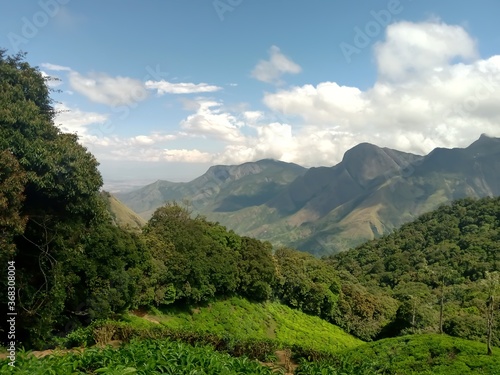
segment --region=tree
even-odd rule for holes
[[[240,259],[238,263],[238,274],[239,284],[238,293],[243,296],[252,300],[259,301],[264,301],[270,298],[276,279],[276,271],[272,253],[272,245],[268,242],[264,242],[248,237],[242,237],[241,242]]]
[[[494,313],[498,306],[497,297],[500,290],[500,272],[487,272],[484,280],[484,284],[487,295],[486,304],[487,331],[487,354],[492,356],[492,349],[491,345],[494,327],[495,319]]]
[[[169,255],[157,252],[164,266],[168,271],[168,277],[163,279],[164,287],[170,290],[175,289],[175,299],[193,303],[208,301],[216,296],[235,294],[238,287],[238,263],[240,259],[240,238],[219,224],[207,222],[202,216],[191,218],[190,211],[174,202],[166,205],[156,210],[144,229],[145,236],[160,243],[169,251]],[[166,244],[171,244],[170,248]]]
[[[9,250],[2,249],[3,258],[8,254],[16,260],[18,301],[19,335],[41,345],[45,343],[56,325],[61,321],[67,297],[75,279],[65,267],[73,249],[77,247],[82,237],[90,231],[92,226],[106,218],[106,213],[98,193],[102,183],[96,159],[79,143],[76,135],[62,133],[54,124],[55,113],[46,80],[38,69],[30,66],[24,59],[24,54],[7,56],[5,50],[0,50],[0,171],[2,175],[0,204],[7,205],[2,211],[2,239],[9,241]]]
[[[431,307],[433,300],[432,290],[426,284],[419,282],[410,282],[406,283],[400,283],[394,290],[394,297],[400,301],[401,303],[396,315],[396,322],[398,323],[400,332],[405,333],[416,333],[421,331],[428,327],[433,325],[436,320],[433,311]]]
[[[21,168],[16,158],[7,149],[0,152],[0,247],[2,250],[2,264],[6,264],[4,258],[12,257],[15,253],[15,246],[13,242],[15,236],[23,233],[26,222],[26,217],[20,213],[25,196],[24,194],[24,185],[26,181],[26,174]]]
[[[287,248],[281,248],[275,251],[275,257],[278,269],[278,277],[277,294],[282,302],[292,307],[298,308],[307,313],[319,316],[326,319],[332,319],[336,311],[338,298],[340,291],[340,284],[335,271],[331,266],[309,254],[303,253]]]

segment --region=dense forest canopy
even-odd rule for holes
[[[384,328],[379,326],[381,335],[393,335],[403,332],[442,332],[471,339],[483,339],[487,329],[487,302],[500,293],[498,274],[500,270],[500,197],[476,199],[467,198],[456,201],[450,205],[444,205],[432,212],[423,215],[413,222],[406,224],[391,234],[364,244],[357,248],[326,259],[342,275],[348,274],[374,293],[381,293],[399,302],[398,310],[392,322]],[[500,337],[493,339],[498,345]],[[499,324],[497,313],[495,326]]]

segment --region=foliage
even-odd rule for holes
[[[335,267],[341,275],[349,274],[377,295],[377,304],[388,307],[397,299],[399,306],[395,316],[388,315],[389,323],[379,325],[372,333],[371,337],[392,336],[406,333],[429,332],[444,332],[465,338],[486,340],[486,318],[488,300],[498,305],[498,290],[491,294],[483,281],[489,272],[499,271],[500,267],[498,255],[500,251],[500,198],[486,198],[478,199],[466,198],[441,207],[430,213],[423,215],[413,222],[405,225],[395,232],[330,258],[325,261]],[[491,323],[492,330],[491,340],[494,345],[500,345],[499,337],[494,332],[499,323],[499,317],[494,314]],[[348,329],[353,320],[363,320],[363,312],[354,312],[354,319],[346,315],[346,322],[342,324],[342,318],[336,322]],[[361,337],[363,333],[356,329],[349,331]],[[342,290],[347,289],[343,279]],[[464,324],[463,318],[471,324]],[[340,305],[342,310],[342,295]],[[366,303],[361,304],[365,309]]]
[[[348,352],[344,352],[337,356],[336,364],[342,367],[370,364],[368,368],[360,373],[367,374],[427,374],[493,374],[500,371],[500,352],[496,349],[493,356],[487,356],[482,344],[475,342],[454,338],[444,335],[429,334],[406,336],[382,340],[360,346]]]
[[[338,308],[333,318],[332,322],[348,332],[364,340],[369,341],[376,339],[379,334],[390,324],[394,321],[399,306],[398,301],[379,290],[369,289],[365,286],[361,284],[350,275],[344,271],[340,271],[338,274],[341,280],[341,289],[338,304]]]
[[[158,209],[144,228],[144,235],[152,252],[159,273],[158,280],[158,287],[163,288],[157,301],[160,305],[178,301],[190,303],[207,302],[218,296],[242,295],[257,301],[265,300],[270,297],[275,275],[275,270],[270,245],[250,238],[242,238],[219,224],[209,222],[199,216],[192,219],[188,210],[174,202]]]
[[[170,374],[174,375],[191,374],[221,375],[252,374],[272,374],[271,369],[247,358],[234,358],[229,355],[215,352],[213,348],[201,346],[193,346],[164,339],[162,340],[137,340],[123,346],[116,350],[110,347],[102,350],[96,348],[86,350],[82,353],[72,353],[62,356],[57,354],[38,359],[28,354],[22,355],[16,362],[16,366],[12,373],[36,375],[49,374],[65,375],[82,374],[135,374],[139,375]],[[0,364],[0,372],[8,371],[9,367],[5,359]]]
[[[15,251],[15,246],[13,242],[15,236],[23,233],[27,219],[20,212],[25,197],[23,193],[26,180],[26,174],[21,168],[16,158],[7,149],[0,152],[0,248],[3,250],[0,259],[4,265],[8,259],[14,255]]]
[[[54,124],[55,111],[49,95],[50,91],[41,72],[24,61],[24,55],[6,56],[5,51],[0,49],[0,208],[1,260],[14,259],[16,268],[17,306],[17,339],[34,347],[51,346],[57,334],[63,335],[82,324],[88,324],[92,318],[110,316],[130,306],[149,301],[140,301],[139,295],[147,286],[141,277],[150,266],[150,257],[137,237],[133,237],[123,230],[111,226],[110,219],[99,193],[102,182],[96,159],[79,143],[76,135],[63,133]],[[1,287],[0,296],[5,301],[6,287]]]
[[[239,283],[238,294],[254,301],[266,301],[271,297],[273,288],[276,280],[275,267],[272,254],[272,247],[270,243],[261,241],[247,237],[242,237],[241,242],[240,259],[238,263],[238,271]]]
[[[336,273],[332,267],[308,254],[285,248],[280,248],[275,253],[275,258],[277,262],[278,272],[278,279],[277,296],[286,304],[310,314],[319,316],[326,319],[331,319],[336,311],[338,296],[340,289],[339,281],[335,275]]]
[[[298,346],[319,351],[330,352],[355,346],[361,344],[361,341],[347,334],[337,327],[317,317],[307,315],[276,302],[267,302],[263,304],[252,303],[244,299],[234,297],[229,300],[213,302],[207,306],[181,311],[172,308],[165,310],[163,314],[154,316],[162,325],[174,329],[183,329],[202,332],[208,332],[221,335],[227,335],[240,339],[276,339],[283,346]]]

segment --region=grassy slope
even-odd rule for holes
[[[362,345],[341,354],[340,358],[343,363],[370,365],[365,371],[371,374],[383,373],[388,374],[443,374],[447,375],[456,374],[500,374],[500,350],[495,348],[492,356],[486,355],[486,345],[478,342],[455,338],[445,335],[428,334],[424,335],[405,336],[386,339]]]
[[[198,308],[191,311],[166,311],[152,317],[164,325],[170,327],[213,332],[243,338],[269,338],[276,339],[288,345],[298,344],[315,350],[333,352],[361,345],[363,342],[346,333],[339,328],[319,318],[307,315],[275,302],[269,302],[262,304],[252,303],[240,298],[233,298],[229,300],[215,302],[205,307]]]
[[[129,227],[135,229],[140,229],[144,224],[145,226],[146,221],[125,205],[121,202],[114,196],[106,192],[100,193],[103,198],[114,223],[121,227]]]

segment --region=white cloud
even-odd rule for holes
[[[283,74],[296,74],[301,72],[301,67],[297,64],[281,53],[280,49],[276,46],[272,46],[269,52],[270,56],[269,60],[260,60],[253,70],[251,75],[258,80],[263,82],[279,84],[283,82],[280,79]]]
[[[189,150],[185,149],[165,149],[162,154],[160,160],[171,162],[179,162],[198,163],[202,163],[211,162],[213,158],[210,153],[203,152],[196,149]]]
[[[333,129],[324,129],[308,126],[295,131],[293,125],[277,122],[263,124],[255,127],[257,134],[253,136],[247,136],[244,143],[236,144],[230,144],[220,153],[214,156],[213,160],[215,163],[228,164],[241,163],[259,160],[265,158],[272,158],[288,162],[293,162],[304,166],[333,165],[340,160],[345,149],[353,146],[357,143],[353,136],[349,134],[343,134]]]
[[[94,112],[85,112],[77,108],[72,108],[63,103],[59,103],[54,106],[57,113],[55,119],[55,123],[63,132],[74,133],[78,134],[83,143],[89,135],[88,128],[90,125],[101,124],[105,123],[108,119],[108,115]]]
[[[439,22],[416,24],[402,22],[391,25],[387,28],[386,39],[374,49],[379,72],[379,79],[372,87],[364,91],[354,87],[340,86],[334,82],[324,82],[317,85],[305,85],[264,95],[264,102],[272,111],[283,116],[298,117],[302,119],[302,130],[309,129],[304,139],[310,139],[314,133],[327,137],[332,149],[340,149],[335,158],[330,152],[316,154],[316,164],[338,162],[343,152],[353,145],[364,141],[417,153],[426,153],[437,147],[455,147],[468,145],[482,133],[500,135],[500,107],[494,103],[500,95],[500,56],[469,61],[476,55],[476,47],[472,38],[460,26],[450,26]],[[343,134],[340,140],[338,134]]]
[[[164,80],[156,81],[148,80],[145,84],[146,88],[151,89],[156,89],[159,95],[163,95],[168,93],[173,94],[183,94],[200,93],[213,92],[221,90],[222,88],[214,85],[210,85],[205,83],[193,84],[195,83],[172,83]]]
[[[144,135],[134,136],[136,137],[131,138],[131,144],[136,145],[153,145],[161,142],[174,140],[178,137],[176,135],[170,134],[163,135],[161,134],[152,134],[148,136]]]
[[[260,111],[247,111],[243,112],[244,119],[250,122],[253,122],[263,118],[264,117],[264,113]]]
[[[240,142],[243,138],[240,129],[244,124],[233,115],[227,112],[221,110],[222,104],[212,100],[204,99],[199,99],[190,103],[191,108],[195,101],[198,108],[194,114],[190,115],[180,123],[181,128],[189,134],[193,136],[202,136],[230,142]]]
[[[94,102],[100,103],[115,107],[125,105],[132,105],[147,99],[147,91],[142,82],[138,80],[127,77],[112,77],[103,73],[92,73],[87,76],[73,71],[69,73],[69,82],[73,90],[85,96],[89,99]]]
[[[377,44],[375,48],[375,52],[380,79],[398,80],[407,79],[414,80],[416,76],[445,68],[452,59],[459,58],[469,60],[478,57],[476,43],[461,26],[448,25],[438,21],[418,23],[401,22],[390,25],[386,32],[386,40]]]
[[[46,69],[48,70],[55,71],[72,71],[72,69],[68,67],[54,64],[48,63],[42,63],[41,66]]]

